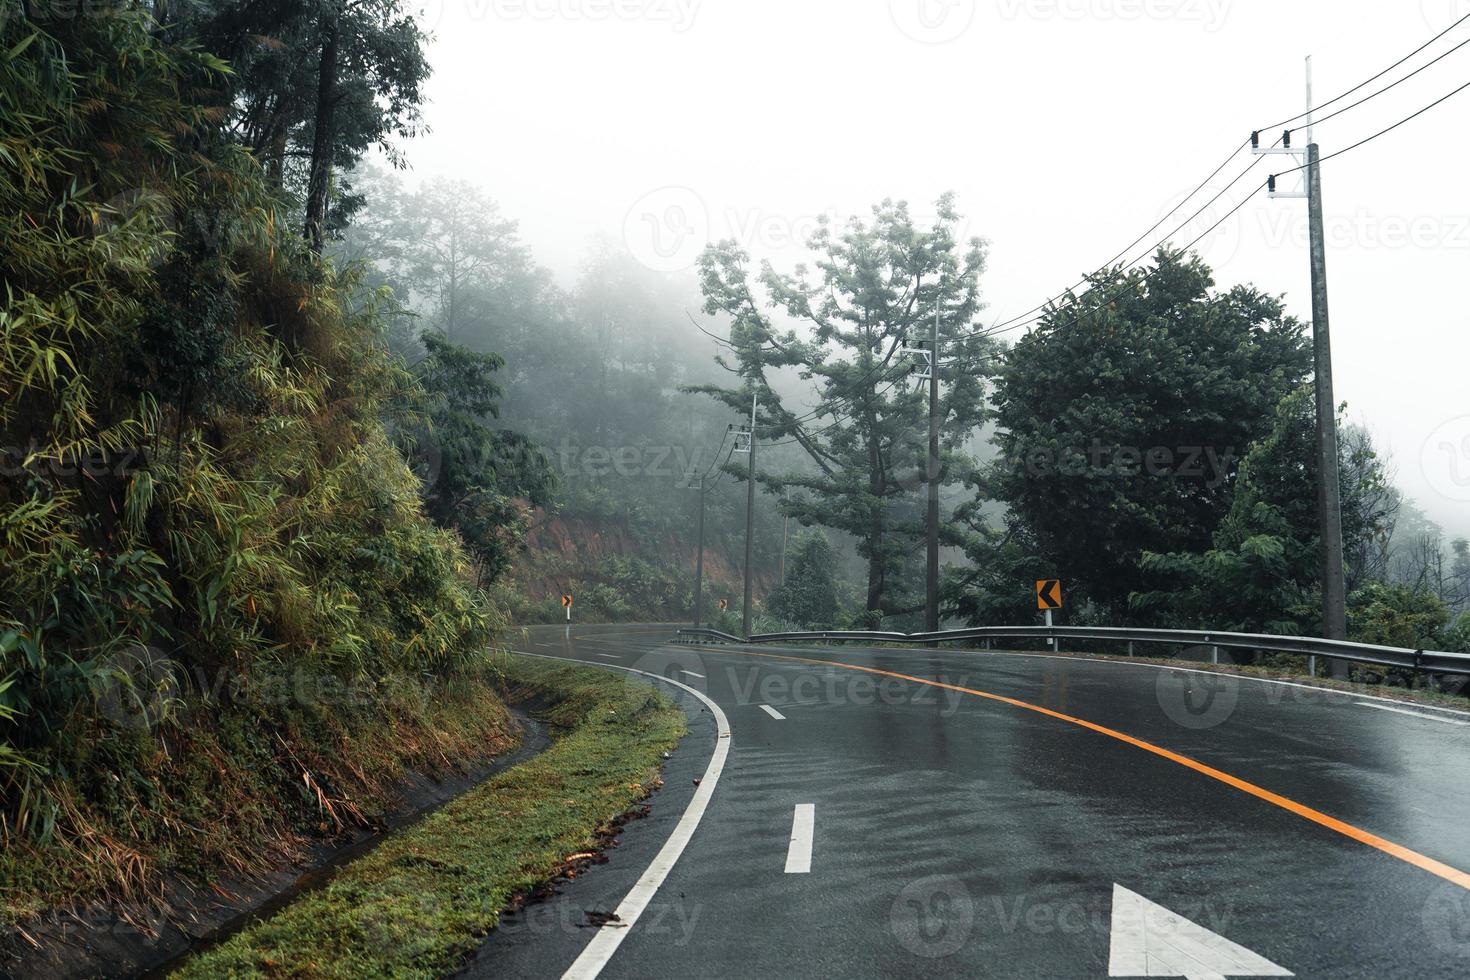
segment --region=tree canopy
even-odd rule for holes
[[[1302,324],[1285,314],[1280,301],[1243,285],[1215,292],[1212,275],[1199,258],[1162,250],[1151,268],[1099,274],[1088,288],[1047,310],[1041,323],[1005,352],[995,386],[998,459],[974,482],[980,498],[1003,501],[1009,541],[1026,541],[1034,569],[1066,580],[1069,593],[1094,605],[1099,616],[1124,615],[1130,594],[1144,587],[1140,559],[1145,552],[1201,552],[1209,547],[1215,530],[1231,508],[1240,456],[1271,428],[1277,404],[1304,383],[1312,363]],[[994,556],[994,535],[972,538],[971,559],[983,565]],[[988,523],[971,510],[971,527]]]
[[[915,592],[916,553],[923,539],[921,487],[925,478],[929,410],[925,385],[916,380],[914,358],[903,351],[927,342],[938,319],[941,393],[938,412],[941,440],[940,480],[956,485],[973,466],[963,447],[987,416],[986,384],[994,349],[977,320],[985,252],[981,240],[957,241],[959,217],[948,196],[939,200],[933,225],[920,228],[904,202],[885,201],[873,208],[871,221],[854,219],[840,232],[822,221],[807,244],[817,256],[814,271],[803,265],[784,275],[766,263],[753,278],[748,254],[732,241],[712,245],[699,259],[706,313],[729,323],[729,337],[717,359],[737,383],[693,386],[737,412],[749,412],[753,395],[757,396],[756,442],[799,447],[809,466],[758,469],[758,482],[779,497],[782,510],[805,525],[831,528],[851,536],[866,567],[865,605],[870,622],[919,610],[923,601]],[[789,407],[776,378],[783,370],[812,385],[813,409]]]

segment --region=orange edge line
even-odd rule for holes
[[[763,657],[824,666],[832,666],[884,676],[980,697],[1038,713],[1085,728],[1128,744],[1188,768],[1419,868],[1470,891],[1470,874],[1242,779],[1149,742],[1099,724],[1016,699],[988,692],[875,668],[838,662],[749,651],[728,651],[707,647],[698,647],[712,653],[737,652],[741,655]]]

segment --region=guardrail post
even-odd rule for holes
[[[1219,665],[1219,659],[1220,649],[1218,645],[1212,646],[1211,664]]]
[[[1315,654],[1308,656],[1308,670],[1309,676],[1314,677],[1317,675],[1317,658]]]
[[[1135,656],[1135,645],[1134,641],[1130,640],[1127,645],[1128,652],[1128,656],[1131,657]]]

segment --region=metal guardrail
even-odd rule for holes
[[[1103,627],[1017,626],[1013,627],[982,627],[913,634],[885,631],[822,631],[755,634],[746,639],[709,628],[681,628],[677,634],[682,637],[700,636],[731,643],[829,642],[844,641],[878,643],[920,644],[1005,639],[1093,640],[1185,646],[1204,646],[1297,654],[1432,674],[1470,675],[1470,654],[1384,646],[1306,637],[1191,630],[1143,629]]]

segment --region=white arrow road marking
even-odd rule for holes
[[[794,807],[793,823],[785,870],[786,874],[804,874],[810,872],[814,829],[814,804],[799,804]]]
[[[619,659],[618,655],[600,653],[595,656],[606,659]]]
[[[1470,722],[1460,721],[1450,718],[1431,715],[1416,711],[1392,707],[1384,705],[1365,702],[1355,702],[1362,706],[1437,722],[1464,727],[1470,727]]]
[[[1228,977],[1295,976],[1291,972],[1247,949],[1166,909],[1115,883],[1113,891],[1109,969],[1109,977],[1182,977],[1188,980],[1223,980]]]
[[[778,720],[785,720],[785,716],[771,706],[762,703],[760,706],[771,718]]]

